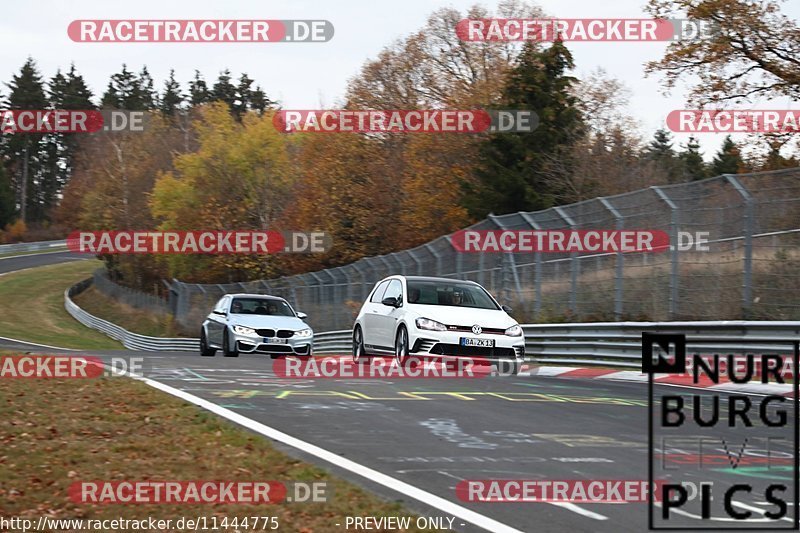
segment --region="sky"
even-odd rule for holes
[[[211,85],[221,70],[229,68],[236,78],[244,71],[273,99],[287,109],[313,109],[340,105],[347,83],[367,60],[375,58],[383,47],[423,27],[428,16],[439,7],[453,7],[463,12],[477,2],[494,10],[497,0],[401,0],[230,0],[226,2],[203,0],[138,0],[124,3],[105,0],[36,0],[5,4],[0,26],[0,80],[8,81],[30,55],[35,59],[45,79],[74,62],[96,96],[104,91],[110,75],[119,71],[123,62],[137,73],[146,64],[159,89],[173,67],[185,91],[197,68]],[[67,26],[75,19],[324,19],[332,22],[336,34],[328,43],[74,43],[67,36]],[[668,44],[663,42],[568,42],[576,63],[575,75],[580,78],[601,67],[631,90],[628,110],[648,139],[658,127],[663,127],[667,111],[685,108],[686,87],[679,87],[670,95],[663,95],[664,78],[658,75],[644,76],[644,63],[661,58]],[[645,18],[644,0],[605,0],[597,3],[584,0],[537,0],[546,15],[568,18]],[[699,139],[707,161],[721,144],[723,135],[703,133]],[[784,5],[783,13],[800,20],[800,2],[793,0]],[[676,145],[684,143],[689,135],[675,133]],[[783,102],[781,107],[797,108],[797,103]],[[779,107],[768,103],[759,103],[753,107]]]

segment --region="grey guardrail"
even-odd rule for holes
[[[66,248],[66,240],[57,240],[53,241],[45,241],[25,243],[5,244],[0,246],[0,254],[20,252],[29,252],[46,250],[58,248]]]
[[[665,332],[683,333],[694,339],[729,341],[718,345],[711,343],[703,345],[709,352],[731,350],[737,341],[748,340],[748,344],[740,347],[755,351],[780,351],[784,349],[773,345],[759,345],[758,341],[790,340],[800,338],[800,321],[690,321],[686,322],[625,322],[546,324],[522,324],[525,337],[527,360],[541,364],[603,366],[626,368],[641,368],[641,332]],[[91,315],[75,304],[70,297],[82,291],[92,283],[89,278],[65,291],[65,308],[79,322],[121,341],[126,348],[147,351],[199,351],[199,340],[190,338],[162,338],[145,336],[132,333],[119,326]],[[315,333],[314,353],[348,353],[351,349],[351,329]]]
[[[641,338],[643,332],[682,333],[693,339],[711,341],[702,347],[710,353],[730,351],[739,348],[755,351],[784,352],[791,355],[791,349],[773,345],[759,345],[757,341],[792,340],[800,338],[800,321],[688,321],[684,322],[619,322],[522,325],[526,342],[526,353],[530,361],[549,364],[608,366],[626,368],[641,368]],[[742,340],[749,341],[737,347],[736,342]],[[715,345],[713,341],[722,341]]]
[[[112,338],[121,342],[125,348],[134,350],[159,352],[160,351],[199,351],[199,339],[191,338],[168,338],[152,337],[129,332],[120,326],[94,316],[84,310],[74,303],[71,297],[81,292],[91,285],[93,280],[89,278],[67,289],[64,294],[64,303],[66,311],[83,325],[102,332]]]

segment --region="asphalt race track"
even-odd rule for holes
[[[192,353],[139,353],[121,350],[96,354],[103,356],[143,357],[146,377],[192,394],[312,444],[454,502],[520,531],[638,532],[647,530],[647,503],[587,503],[573,504],[535,503],[468,503],[457,500],[454,487],[462,479],[608,480],[612,479],[647,480],[648,456],[647,386],[641,384],[584,379],[566,379],[531,376],[446,379],[343,380],[325,379],[289,380],[274,375],[270,357],[252,356],[204,358]],[[431,516],[447,516],[444,512],[352,473],[326,463],[295,448],[278,445],[293,456],[313,462],[390,499],[403,501],[411,510]],[[726,468],[709,468],[691,481],[711,481],[724,487],[757,478],[791,479],[791,475],[779,470],[768,473]],[[483,530],[457,518],[453,525],[462,532]],[[664,386],[655,386],[656,394],[687,390]],[[67,259],[54,254],[37,258],[40,263]],[[750,507],[766,506],[762,498],[755,498]],[[715,514],[717,528],[725,520]],[[36,263],[37,257],[29,256],[26,264]],[[791,454],[791,447],[775,449]],[[750,431],[761,431],[758,421]]]

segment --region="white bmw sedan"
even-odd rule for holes
[[[269,354],[274,357],[285,355],[312,356],[313,331],[303,320],[307,315],[295,311],[287,301],[280,297],[252,294],[231,294],[222,297],[217,303],[202,325],[200,335],[200,351],[202,356],[213,356],[219,348],[226,357],[235,357],[242,353],[254,353]]]
[[[357,362],[364,356],[393,354],[400,365],[410,356],[429,357],[465,356],[486,359],[494,363],[510,364],[514,374],[518,373],[524,359],[525,342],[521,327],[508,313],[510,309],[499,304],[482,286],[475,282],[431,277],[394,275],[378,282],[363,305],[356,319],[353,330],[353,360]]]

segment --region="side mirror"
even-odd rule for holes
[[[305,313],[297,311],[296,314],[299,319],[305,319],[309,316]]]
[[[387,297],[382,300],[382,304],[387,306],[394,307],[398,307],[398,301],[396,297]]]
[[[502,305],[501,307],[503,311],[504,311],[509,314],[513,312],[513,310],[510,306],[506,305]]]

